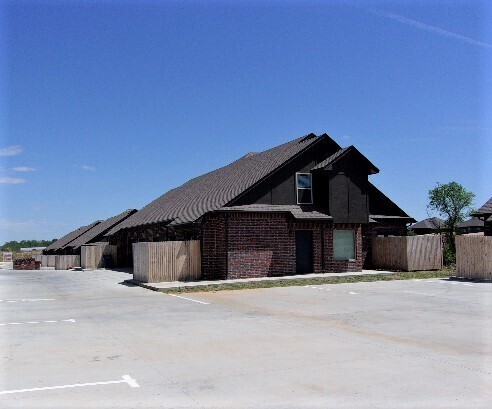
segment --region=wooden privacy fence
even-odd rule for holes
[[[372,239],[372,263],[374,268],[379,268],[408,271],[425,270],[437,270],[442,268],[443,264],[443,252],[442,239],[440,235],[421,235],[419,236],[385,237],[377,237]]]
[[[41,267],[55,267],[55,261],[56,255],[42,255],[41,258]]]
[[[117,246],[108,244],[95,244],[93,245],[85,245],[81,246],[81,264],[80,264],[83,269],[92,269],[105,268],[109,267],[106,262],[110,256],[113,264],[116,263],[117,257]]]
[[[201,264],[200,241],[195,240],[193,241],[144,242],[133,244],[133,279],[143,282],[163,282],[193,280],[197,280],[201,278]]]
[[[456,272],[458,276],[466,278],[477,279],[492,279],[492,236],[456,236]]]
[[[55,258],[55,269],[58,270],[65,270],[74,267],[80,267],[80,256],[78,255],[56,255]]]

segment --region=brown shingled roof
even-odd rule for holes
[[[479,219],[478,217],[473,217],[465,221],[459,222],[455,225],[459,228],[478,227],[484,227],[484,221]]]
[[[412,230],[425,229],[439,230],[446,229],[446,225],[444,220],[437,217],[431,217],[433,218],[428,218],[418,222],[408,228]]]
[[[58,240],[50,244],[44,251],[47,252],[61,249],[68,244],[97,225],[103,221],[99,220],[89,225],[80,227],[64,236]]]
[[[492,213],[492,196],[485,204],[472,214],[472,216],[482,216],[491,215]]]
[[[111,235],[122,229],[156,223],[167,222],[173,225],[188,223],[195,221],[208,212],[219,209],[269,175],[274,171],[302,152],[325,138],[329,138],[332,143],[339,146],[326,134],[320,136],[310,134],[265,151],[252,154],[248,154],[228,165],[201,176],[195,178],[178,187],[167,192],[109,231],[106,235]]]
[[[88,230],[84,233],[74,240],[66,244],[63,248],[67,248],[69,247],[75,249],[92,241],[100,239],[108,231],[136,212],[136,209],[129,209],[100,223],[91,229]]]

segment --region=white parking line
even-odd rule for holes
[[[349,294],[356,295],[360,293],[354,292],[349,292]]]
[[[430,280],[429,282],[429,280],[424,282],[429,283],[437,283],[446,284],[457,285],[461,285],[473,287],[473,284],[456,281],[444,280],[434,281]],[[418,280],[413,280],[416,281],[420,281]]]
[[[329,288],[318,287],[314,286],[307,285],[305,286],[306,288],[319,289],[317,290],[331,291],[331,289]]]
[[[0,302],[16,303],[19,302],[29,302],[46,301],[52,301],[56,299],[14,299],[12,300],[0,300]]]
[[[55,320],[37,321],[21,322],[1,323],[0,322],[0,326],[13,325],[33,324],[46,323],[50,323],[67,322],[74,323],[76,322],[75,319],[66,319],[64,320]]]
[[[181,296],[173,294],[167,294],[167,295],[183,299],[194,302],[202,304],[209,305],[210,303],[205,302]]]
[[[121,380],[115,381],[98,382],[88,383],[80,383],[69,385],[56,386],[35,388],[24,389],[4,391],[0,391],[0,395],[30,392],[49,390],[80,387],[103,385],[116,384],[123,383],[127,383],[130,387],[134,388],[138,388],[139,386],[136,381],[129,375],[123,375]]]
[[[430,294],[422,293],[411,291],[403,291],[403,293],[412,294],[416,295],[427,296],[433,297],[436,295],[434,294]]]

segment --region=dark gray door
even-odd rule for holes
[[[300,230],[295,232],[296,248],[296,274],[309,274],[313,272],[313,232]]]

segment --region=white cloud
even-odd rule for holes
[[[96,169],[97,168],[89,165],[83,165],[80,167],[84,170],[89,171],[95,171]]]
[[[13,167],[12,170],[16,172],[29,172],[36,171],[36,169],[31,167],[25,166],[19,166],[17,167]]]
[[[0,149],[0,156],[15,156],[21,154],[23,150],[22,151],[22,147],[18,145],[13,145],[5,148]]]
[[[472,38],[465,36],[449,31],[440,28],[435,26],[423,23],[419,21],[408,18],[397,14],[386,12],[380,11],[376,11],[375,14],[379,15],[421,30],[431,32],[446,37],[455,39],[469,44],[487,48],[492,48],[492,44],[476,40]]]
[[[22,178],[8,177],[0,177],[0,184],[21,184],[26,183],[26,180]]]
[[[17,221],[13,221],[2,219],[4,220],[0,220],[0,228],[5,229],[13,230],[15,231],[20,230],[24,230],[28,228],[31,228],[35,226],[35,223],[31,221],[22,221],[24,222]]]

